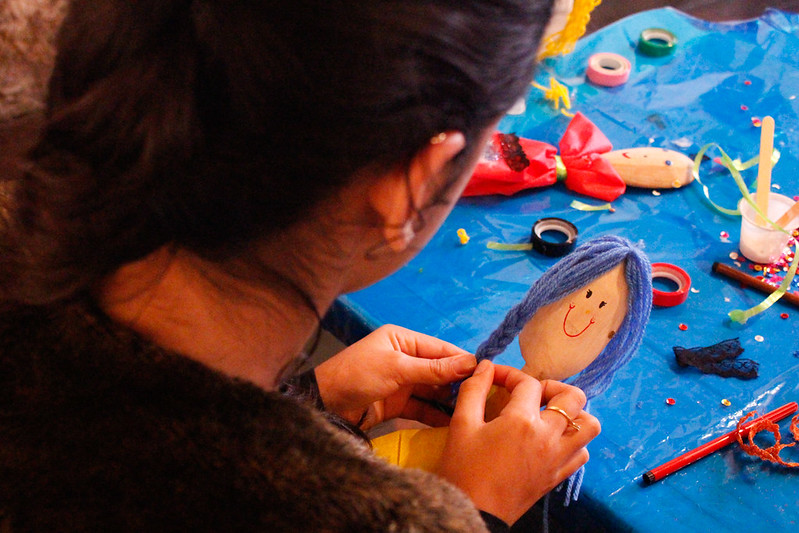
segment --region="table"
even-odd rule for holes
[[[617,373],[610,390],[592,401],[591,410],[602,422],[603,433],[588,446],[591,454],[578,506],[591,516],[592,524],[574,524],[577,530],[601,524],[613,530],[654,531],[793,530],[799,522],[799,469],[787,469],[747,456],[734,444],[646,488],[641,482],[642,473],[733,428],[739,418],[754,408],[762,413],[799,398],[799,310],[781,302],[739,326],[726,316],[731,309],[746,309],[762,301],[763,295],[710,273],[714,260],[734,264],[729,254],[737,252],[740,219],[714,211],[696,182],[682,189],[657,191],[630,189],[613,203],[615,211],[582,211],[569,207],[572,200],[601,203],[568,191],[560,184],[515,195],[462,199],[425,250],[393,276],[365,290],[339,298],[324,325],[347,343],[384,323],[394,323],[435,336],[474,351],[545,269],[557,261],[535,253],[487,250],[486,242],[525,242],[535,220],[550,215],[573,221],[580,230],[579,241],[611,232],[641,243],[652,262],[673,262],[687,271],[694,282],[686,303],[671,308],[654,308],[642,347],[629,364]],[[737,23],[708,23],[667,8],[638,13],[582,39],[572,54],[543,63],[536,80],[546,86],[551,75],[569,87],[574,107],[598,125],[616,147],[660,146],[692,155],[707,143],[716,142],[733,158],[745,160],[757,155],[760,135],[752,117],[774,116],[777,126],[774,145],[783,155],[773,171],[774,190],[790,196],[799,195],[799,99],[799,15],[769,9],[759,19]],[[760,376],[752,381],[708,375],[676,365],[672,346],[705,346],[739,336],[746,357],[760,362]],[[523,116],[505,116],[498,129],[555,144],[569,121],[532,89]],[[632,61],[632,75],[625,85],[611,89],[594,86],[584,79],[588,56],[599,51],[616,52]],[[680,39],[675,55],[658,58],[642,56],[634,50],[641,30],[651,27],[667,28]],[[699,169],[713,201],[732,208],[741,196],[728,173],[710,160]],[[521,367],[518,345],[514,343],[495,361]],[[463,227],[472,239],[462,246],[455,231]],[[783,457],[799,462],[799,450],[783,450]],[[753,187],[756,168],[742,174]],[[783,440],[792,441],[783,421]]]

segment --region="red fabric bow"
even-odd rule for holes
[[[473,196],[493,194],[511,195],[525,189],[552,185],[557,181],[556,148],[546,143],[497,132],[493,136],[484,156],[480,160],[473,175],[462,196]],[[565,186],[572,191],[611,202],[626,191],[626,185],[614,169],[601,155],[612,150],[612,145],[605,135],[587,118],[578,112],[571,121],[559,143],[560,157],[566,169]]]

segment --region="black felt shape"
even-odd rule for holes
[[[744,350],[740,344],[739,338],[726,340],[710,346],[704,347],[686,348],[674,345],[673,350],[678,364],[683,367],[692,366],[707,374],[715,374],[724,377],[738,377],[744,379],[752,379],[758,376],[759,363],[750,359],[739,359],[738,357]]]

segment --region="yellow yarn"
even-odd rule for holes
[[[575,115],[566,110],[571,109],[571,102],[568,89],[566,86],[558,82],[554,77],[550,77],[550,87],[548,88],[533,81],[532,86],[543,91],[544,91],[544,98],[552,103],[553,108],[560,111],[564,116],[572,117]],[[560,109],[562,104],[564,109]]]
[[[542,48],[539,52],[538,59],[542,59],[559,55],[564,55],[572,51],[578,39],[585,33],[587,25],[590,19],[590,15],[594,8],[600,4],[602,0],[575,0],[573,9],[570,13],[565,27],[560,31],[545,38]]]

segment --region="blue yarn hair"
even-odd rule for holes
[[[641,343],[652,305],[652,279],[650,262],[642,251],[625,238],[609,235],[587,241],[546,271],[531,287],[523,300],[509,311],[503,321],[478,348],[475,354],[478,360],[491,359],[505,350],[535,313],[542,307],[559,300],[581,288],[626,260],[625,276],[629,289],[627,314],[618,331],[597,358],[570,382],[574,385],[581,388],[589,399],[605,391],[609,386],[616,371],[628,362]]]
[[[501,324],[478,348],[475,354],[478,360],[491,359],[504,351],[538,310],[544,306],[557,301],[581,288],[625,261],[625,278],[628,285],[628,311],[618,331],[595,360],[570,380],[571,384],[582,389],[589,400],[608,388],[616,371],[626,364],[641,344],[652,306],[652,283],[651,264],[643,252],[629,241],[621,237],[609,235],[593,239],[580,246],[544,273],[530,288],[523,301],[510,310]],[[583,466],[558,488],[566,488],[564,505],[577,500],[582,482],[584,471]],[[545,512],[549,502],[549,493],[545,501]]]

